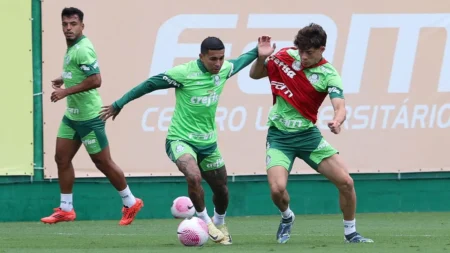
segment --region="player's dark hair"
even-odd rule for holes
[[[313,23],[311,23],[311,24],[305,27],[298,31],[298,33],[295,38],[294,43],[294,44],[298,49],[303,50],[307,50],[311,48],[312,48],[316,49],[321,47],[322,46],[326,46],[327,36],[326,32],[324,30],[320,25]]]
[[[206,54],[210,51],[208,50],[220,50],[225,49],[225,47],[223,43],[219,38],[215,37],[207,37],[206,40],[205,38],[201,44],[201,54]]]
[[[80,22],[83,22],[84,14],[80,9],[73,7],[67,7],[63,9],[61,14],[61,18],[64,17],[70,17],[75,15],[79,17]]]

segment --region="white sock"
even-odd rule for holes
[[[286,219],[291,217],[292,216],[292,212],[289,206],[288,207],[284,212],[280,210],[282,217],[282,218]]]
[[[60,208],[64,211],[68,212],[72,210],[73,208],[73,194],[61,194]]]
[[[121,196],[123,203],[124,206],[129,207],[133,206],[136,202],[136,200],[134,196],[131,192],[128,186],[127,184],[127,186],[124,190],[120,191],[119,190],[119,195]]]
[[[226,214],[226,212],[223,214],[222,215],[217,213],[215,208],[214,207],[214,212],[213,221],[216,226],[221,225],[222,225],[226,222],[224,221]]]
[[[343,222],[344,224],[344,234],[347,235],[351,234],[352,233],[356,232],[356,223],[354,218],[353,220],[349,221],[344,220]]]
[[[209,217],[205,206],[205,209],[201,212],[196,212],[198,217],[199,218],[201,219],[207,224],[211,222],[212,222],[211,218]]]

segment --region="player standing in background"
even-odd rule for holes
[[[318,24],[310,24],[299,31],[294,42],[295,47],[281,49],[275,55],[271,55],[274,51],[270,39],[259,41],[259,57],[251,67],[250,77],[254,79],[268,77],[270,82],[274,105],[269,114],[266,156],[266,166],[273,203],[281,210],[282,218],[276,236],[278,243],[285,243],[289,240],[295,217],[289,206],[290,199],[286,188],[289,175],[296,157],[304,160],[307,164],[330,180],[339,189],[340,207],[343,213],[345,241],[350,243],[373,242],[372,240],[361,236],[356,230],[355,222],[356,200],[356,195],[353,181],[344,162],[336,150],[324,139],[319,130],[315,125],[319,108],[328,93],[335,113],[333,120],[327,124],[333,134],[340,134],[342,124],[346,118],[346,112],[341,79],[335,68],[323,58],[327,37],[326,32]]]
[[[175,88],[176,103],[174,112],[166,139],[166,153],[184,175],[188,185],[188,194],[194,205],[198,217],[205,221],[208,226],[210,238],[214,241],[224,244],[231,244],[232,240],[224,220],[229,201],[227,183],[227,174],[224,160],[217,146],[216,111],[220,96],[227,80],[254,61],[258,55],[257,47],[233,60],[224,60],[225,47],[222,41],[215,37],[207,37],[201,44],[199,59],[188,62],[174,67],[161,74],[151,77],[131,90],[111,105],[104,108],[100,117],[105,120],[112,116],[113,120],[126,104],[146,94],[159,89]],[[214,215],[212,219],[208,216],[204,199],[204,191],[201,184],[203,177],[213,191]]]
[[[55,208],[55,213],[40,220],[45,223],[55,223],[63,221],[73,221],[77,217],[73,207],[72,191],[75,177],[72,162],[73,158],[83,143],[96,167],[108,178],[114,187],[118,190],[123,202],[122,217],[120,225],[130,225],[143,205],[143,200],[134,197],[129,188],[123,172],[112,160],[105,130],[105,123],[98,117],[102,104],[102,100],[97,90],[101,85],[101,77],[95,50],[90,40],[83,35],[84,24],[83,19],[84,15],[82,11],[76,8],[64,8],[61,15],[63,30],[68,47],[64,59],[62,76],[52,81],[54,90],[51,96],[51,101],[56,102],[67,97],[67,108],[57,135],[55,160],[58,168],[58,176],[61,194],[60,208]],[[64,83],[65,89],[61,88]]]

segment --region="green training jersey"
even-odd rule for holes
[[[90,40],[86,37],[82,35],[73,45],[68,48],[64,58],[63,71],[62,76],[64,84],[67,88],[77,85],[84,81],[88,76],[95,74],[100,73],[95,50]],[[93,89],[78,93],[67,96],[67,108],[65,114],[70,120],[80,121],[89,120],[98,116],[102,105],[102,100],[97,89]]]
[[[267,125],[275,127],[280,130],[291,132],[302,131],[310,128],[314,126],[312,122],[304,117],[291,105],[283,98],[279,96],[276,97],[276,102],[269,113]],[[303,71],[313,87],[319,92],[327,92],[330,98],[344,98],[342,82],[340,76],[335,68],[329,63],[316,67],[303,69]],[[292,49],[287,51],[294,59],[299,61],[301,60],[298,51]]]
[[[193,145],[204,146],[217,142],[216,124],[215,120],[216,116],[216,111],[222,91],[227,80],[244,68],[257,58],[258,54],[257,47],[233,60],[225,60],[219,74],[212,74],[208,72],[200,60],[194,60],[174,67],[168,70],[164,73],[150,78],[127,93],[113,104],[116,109],[120,109],[127,103],[145,94],[158,89],[172,88],[176,88],[175,93],[176,101],[174,113],[168,131],[167,139],[172,140],[183,140]]]

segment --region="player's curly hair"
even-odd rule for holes
[[[80,22],[83,22],[84,17],[84,13],[79,9],[74,7],[68,7],[63,9],[61,14],[61,18],[64,17],[70,17],[75,15],[79,17]]]
[[[324,30],[320,25],[313,23],[311,23],[311,24],[299,30],[295,38],[294,43],[294,44],[298,49],[303,50],[307,50],[311,48],[312,48],[316,49],[321,47],[322,46],[326,46],[327,36],[326,32]]]

